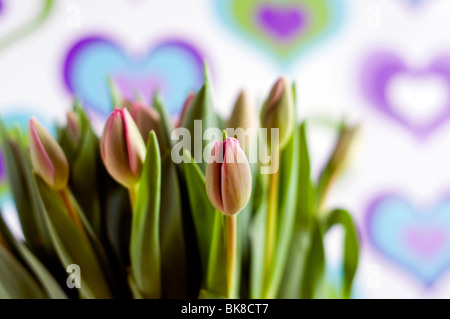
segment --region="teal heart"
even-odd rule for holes
[[[216,0],[216,9],[225,24],[249,41],[261,48],[282,64],[287,65],[296,60],[300,54],[315,46],[334,33],[342,25],[345,10],[342,0],[304,0],[274,1],[248,0],[244,1],[230,0]]]

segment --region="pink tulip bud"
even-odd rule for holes
[[[295,112],[292,90],[284,78],[280,78],[274,85],[261,111],[261,123],[263,127],[268,129],[268,137],[270,141],[271,128],[279,129],[279,145],[281,150],[286,145],[293,133],[295,121]]]
[[[193,101],[195,97],[195,93],[194,92],[190,92],[192,93],[189,93],[183,105],[182,111],[176,127],[180,127],[185,116]]]
[[[69,167],[67,159],[61,147],[57,142],[45,128],[36,118],[32,117],[29,121],[29,137],[31,161],[34,169],[50,187],[58,190],[63,189],[67,186],[69,175]]]
[[[160,117],[157,111],[154,109],[145,105],[144,103],[138,101],[132,103],[127,107],[141,134],[146,144],[148,140],[149,134],[152,130],[159,136],[159,129]]]
[[[72,144],[76,147],[78,146],[82,136],[80,128],[81,126],[80,119],[78,114],[72,111],[69,111],[66,116],[67,116],[67,134],[69,139]]]
[[[212,148],[211,153],[206,169],[206,189],[209,199],[214,207],[223,214],[231,216],[236,214],[245,207],[249,200],[251,194],[252,182],[251,172],[249,164],[244,152],[240,146],[238,140],[234,138],[229,137],[223,142],[217,141]]]
[[[146,148],[144,142],[137,126],[126,108],[122,109],[116,108],[111,114],[107,121],[100,141],[101,153],[104,164],[108,172],[114,179],[125,187],[130,188],[136,185],[139,179],[146,153]]]

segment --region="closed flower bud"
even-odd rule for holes
[[[78,146],[82,136],[80,128],[81,128],[80,120],[79,115],[72,111],[67,112],[67,135],[70,141],[75,148]]]
[[[143,138],[146,144],[148,140],[149,134],[153,129],[159,138],[159,131],[158,133],[159,127],[160,117],[157,111],[152,108],[147,106],[141,102],[134,102],[127,106],[127,107],[133,119]]]
[[[261,112],[261,126],[268,129],[267,135],[270,142],[271,138],[271,128],[279,128],[279,146],[281,150],[289,140],[293,132],[295,120],[293,95],[291,87],[286,82],[285,78],[280,78],[274,85],[267,100],[264,105]]]
[[[226,215],[232,216],[236,214],[245,207],[249,200],[251,194],[252,184],[251,170],[247,159],[244,152],[235,138],[228,137],[224,142],[217,141],[212,148],[210,157],[206,169],[205,181],[207,194],[213,206],[219,211]]]
[[[349,165],[357,147],[359,138],[358,140],[360,129],[360,125],[348,127],[346,126],[342,127],[336,144],[328,165],[329,169],[332,173],[338,174],[344,170]]]
[[[179,119],[177,123],[176,127],[180,127],[183,120],[195,97],[195,93],[194,92],[190,92],[192,93],[189,93],[183,105],[182,111]]]
[[[250,101],[248,96],[245,91],[242,91],[236,100],[234,108],[231,115],[226,124],[226,128],[234,129],[236,134],[232,137],[238,138],[240,144],[244,149],[247,155],[250,147],[256,138],[258,125],[258,119],[255,107]],[[245,132],[238,132],[240,128]],[[246,130],[251,129],[248,131]]]
[[[118,182],[127,188],[131,188],[136,185],[139,179],[146,153],[146,148],[138,128],[126,108],[120,109],[116,108],[109,117],[106,123],[100,142],[101,153],[104,164],[109,174]]]
[[[69,167],[67,159],[61,147],[57,142],[45,128],[42,124],[38,122],[36,118],[32,117],[29,122],[29,138],[31,159],[33,167],[37,173],[52,188],[60,190],[65,188],[67,186],[69,175]]]

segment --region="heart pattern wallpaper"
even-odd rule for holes
[[[446,30],[450,29],[450,1],[438,0],[103,0],[0,0],[0,299],[175,299],[179,300],[210,299],[446,299],[450,297],[450,46]],[[170,311],[200,314],[201,308],[182,302]],[[216,307],[202,314],[214,315],[220,310]]]

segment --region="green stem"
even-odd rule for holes
[[[227,240],[227,266],[228,298],[231,299],[235,298],[236,275],[237,241],[237,221],[236,214],[232,216],[226,216]]]
[[[137,192],[137,186],[135,186],[128,189],[132,212],[134,212],[136,202]]]
[[[70,217],[74,222],[79,229],[85,234],[84,229],[73,204],[68,190],[69,189],[65,188],[60,191],[60,193],[61,197]]]

